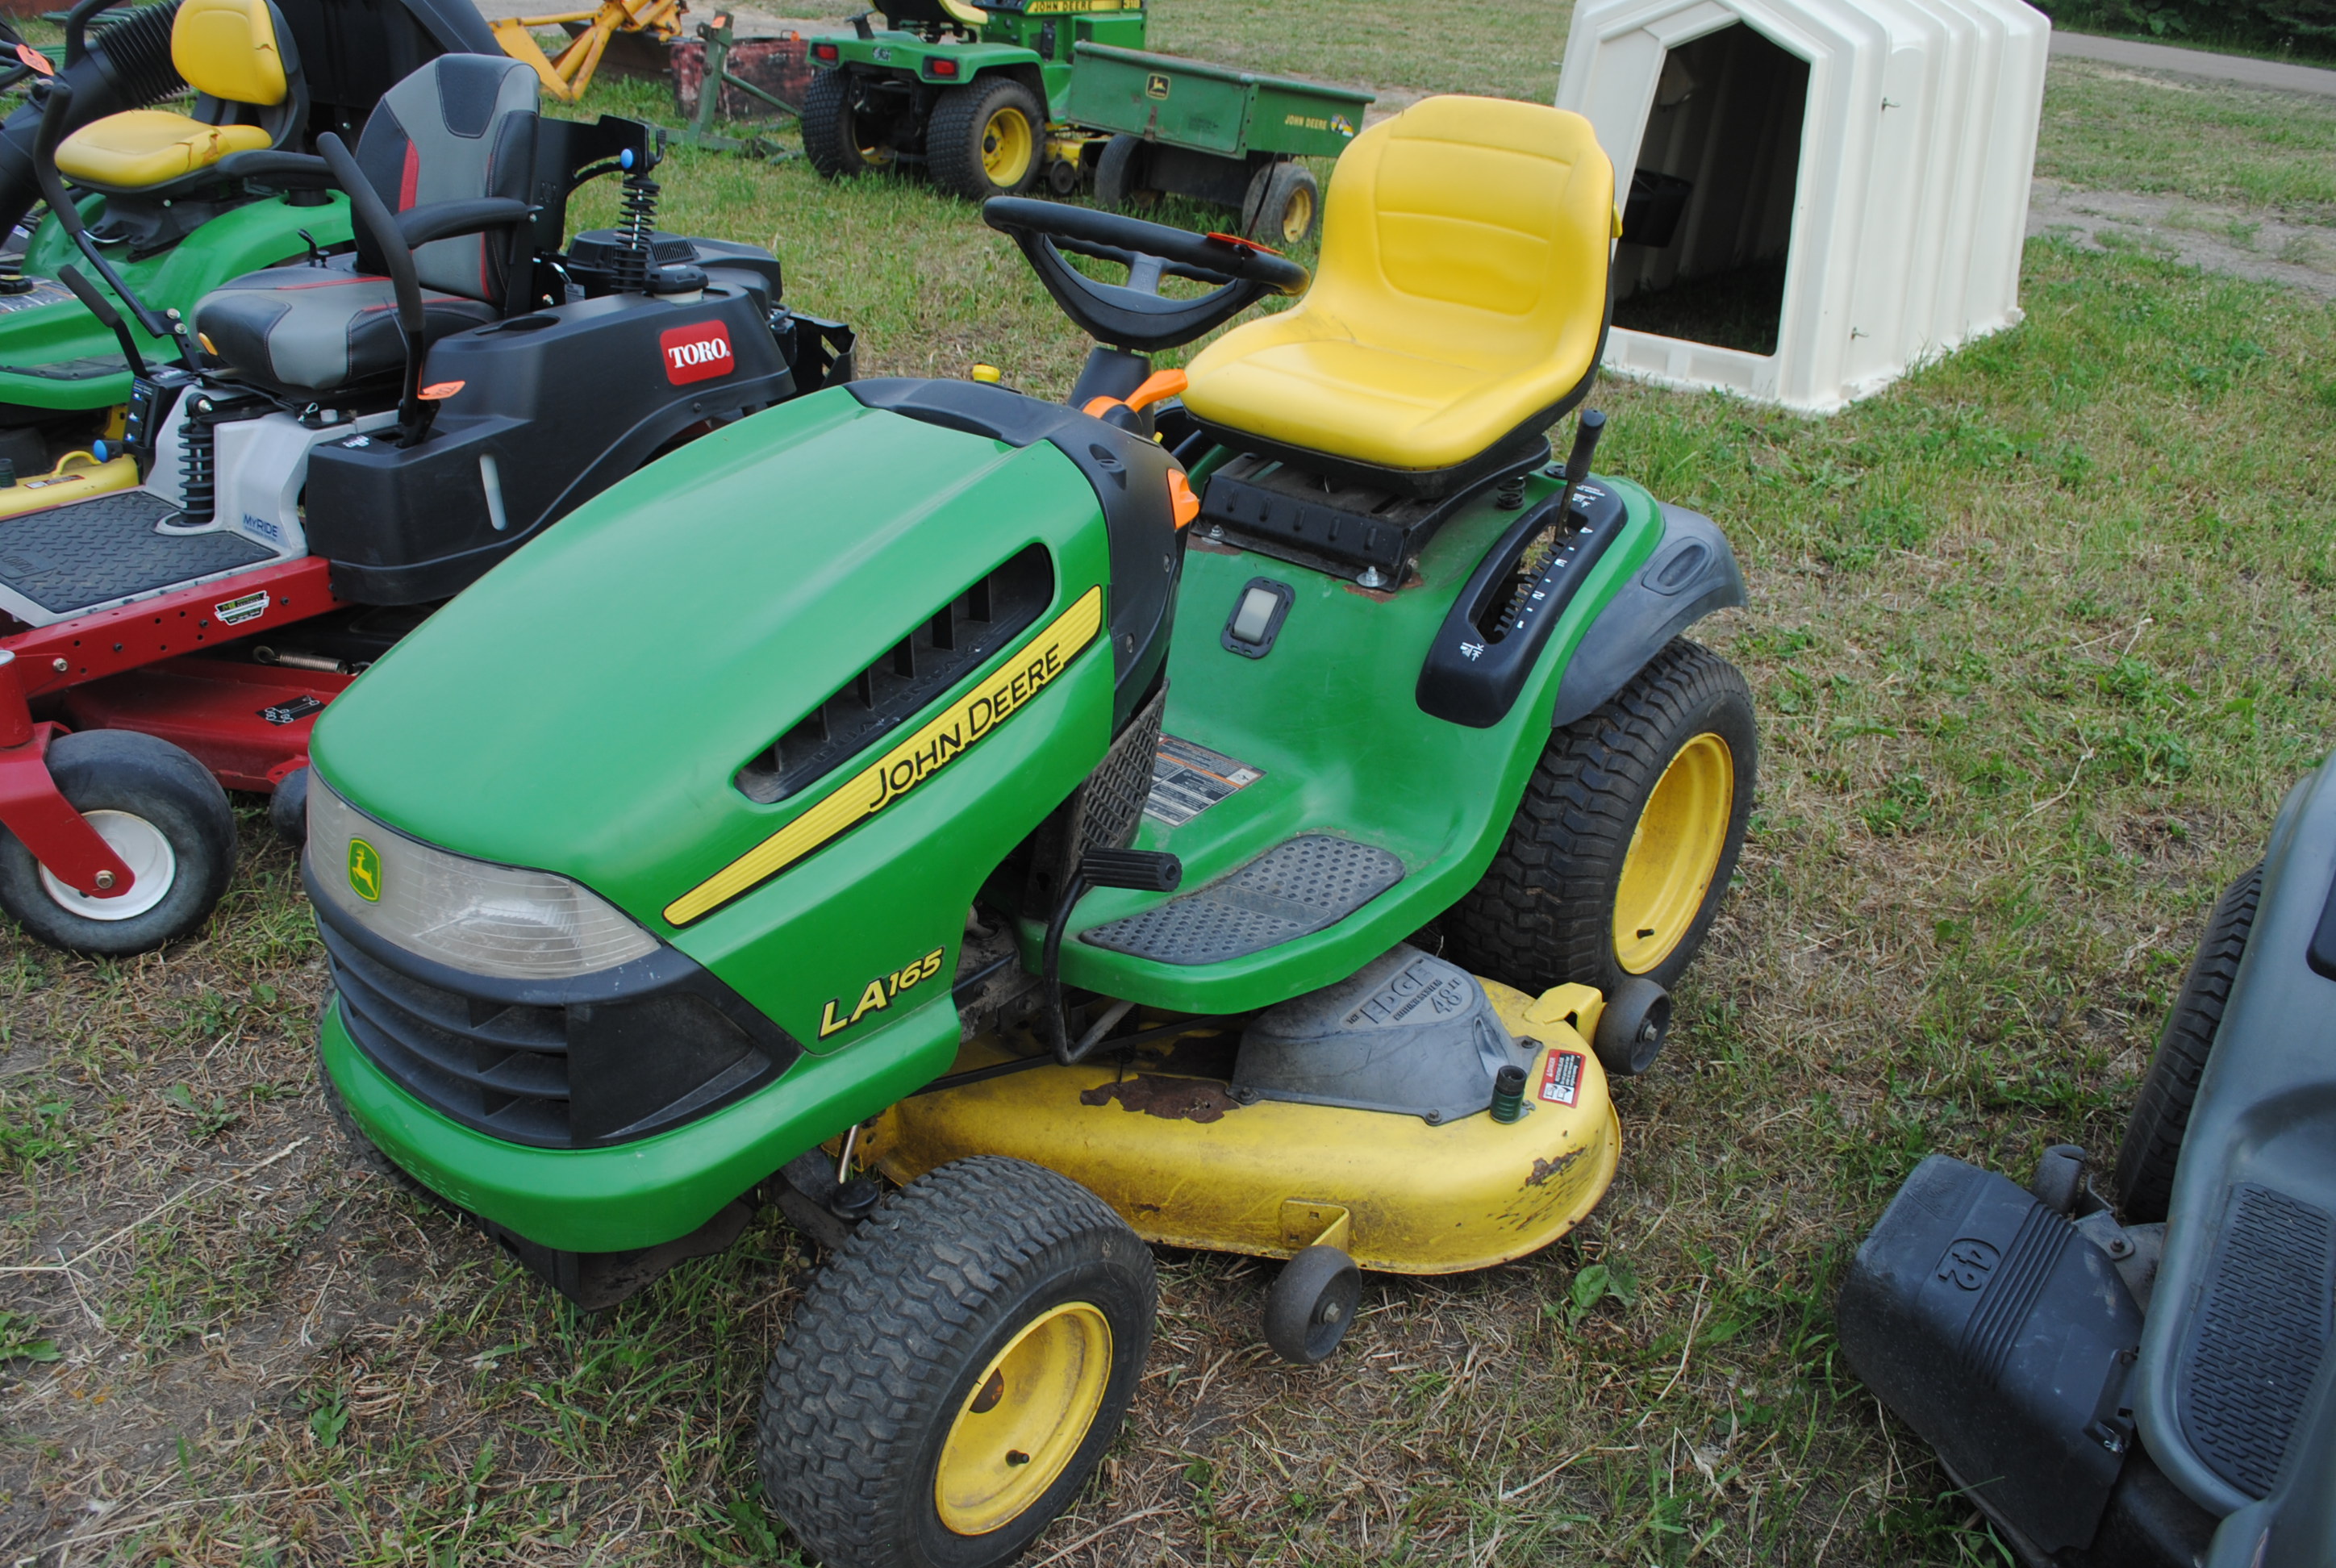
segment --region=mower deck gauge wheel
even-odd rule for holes
[[[199,927],[223,893],[236,861],[237,833],[234,813],[219,784],[192,755],[158,737],[130,731],[92,730],[60,736],[48,749],[46,761],[58,790],[130,866],[134,881],[128,891],[112,901],[84,895],[52,876],[16,837],[0,830],[0,907],[42,941],[69,950],[112,958],[149,951]]]
[[[1262,1329],[1268,1343],[1284,1360],[1298,1365],[1317,1365],[1335,1353],[1351,1326],[1361,1294],[1361,1272],[1349,1255],[1338,1247],[1319,1244],[1299,1251],[1285,1266],[1268,1290]]]

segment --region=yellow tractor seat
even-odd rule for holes
[[[1226,443],[1417,495],[1441,495],[1503,467],[1588,391],[1604,340],[1611,243],[1616,231],[1613,168],[1582,115],[1541,105],[1463,95],[1430,97],[1358,135],[1338,161],[1327,195],[1321,257],[1313,286],[1294,308],[1234,328],[1191,362],[1184,406]]]
[[[131,110],[99,119],[69,136],[57,149],[56,165],[63,176],[109,195],[162,195],[209,180],[212,166],[230,153],[279,147],[300,131],[307,113],[307,95],[288,28],[270,0],[183,0],[172,24],[171,56],[177,71],[199,94],[193,116],[163,110]]]

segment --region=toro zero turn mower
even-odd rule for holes
[[[224,161],[238,151],[313,151],[317,132],[355,133],[384,91],[443,53],[494,52],[492,34],[465,0],[183,0],[108,13],[109,0],[82,0],[66,17],[62,67],[22,47],[0,84],[24,83],[35,95],[0,131],[0,517],[139,483],[139,466],[125,455],[121,425],[133,375],[113,334],[82,307],[60,276],[63,267],[91,270],[70,224],[39,204],[70,202],[90,239],[146,307],[128,321],[140,355],[170,358],[174,322],[229,279],[316,251],[346,249],[352,237],[348,204],[335,191],[277,183],[248,161],[230,170]],[[63,110],[41,87],[49,77],[66,89]],[[186,110],[151,106],[191,93]]]
[[[1929,1155],[1908,1179],[1856,1255],[1838,1306],[1840,1342],[1857,1375],[1937,1451],[1950,1475],[2028,1568],[2324,1568],[2336,1554],[2336,758],[2290,792],[2263,861],[2231,884],[2214,907],[2138,1092],[2105,1202],[2086,1182],[2081,1147],[2049,1148],[2029,1187],[1944,1155]]]
[[[180,362],[151,364],[92,273],[133,313],[146,309],[83,230],[84,272],[61,269],[87,310],[112,328],[135,373],[122,444],[141,484],[0,521],[0,909],[45,942],[100,955],[143,951],[194,927],[219,896],[232,868],[236,831],[221,786],[274,793],[277,826],[297,835],[313,716],[433,608],[588,498],[675,445],[852,371],[849,329],[793,315],[783,303],[779,264],[760,248],[657,232],[653,128],[612,117],[588,123],[540,118],[533,72],[502,57],[449,54],[424,66],[385,95],[354,153],[328,131],[317,157],[266,151],[235,154],[222,167],[346,197],[359,221],[356,249],[232,278],[162,331]],[[622,174],[625,225],[562,240],[569,194],[600,174]],[[52,87],[45,141],[56,132],[69,89]]]
[[[769,1501],[829,1564],[988,1564],[1013,1559],[1088,1478],[1134,1398],[1153,1331],[1153,1242],[1288,1260],[1264,1303],[1265,1337],[1294,1362],[1327,1358],[1354,1319],[1364,1269],[1426,1275],[1482,1268],[1546,1247],[1596,1205],[1619,1159],[1608,1076],[1645,1069],[1664,1040],[1669,986],[1705,940],[1752,805],[1756,735],[1743,680],[1679,631],[1743,592],[1730,549],[1712,523],[1590,471],[1595,413],[1561,468],[1543,433],[1588,391],[1603,333],[1613,175],[1585,120],[1534,104],[1439,97],[1367,131],[1334,176],[1320,276],[1242,242],[1040,201],[987,205],[1095,347],[1066,407],[980,382],[865,380],[734,424],[620,483],[455,601],[357,683],[318,728],[304,868],[336,985],[319,1037],[331,1103],[384,1168],[468,1213],[574,1302],[598,1309],[737,1237],[760,1201],[832,1246],[769,1371],[759,1433]],[[1147,363],[1276,292],[1301,301],[1220,338],[1183,374]],[[1065,250],[1126,266],[1124,285],[1075,270]]]

